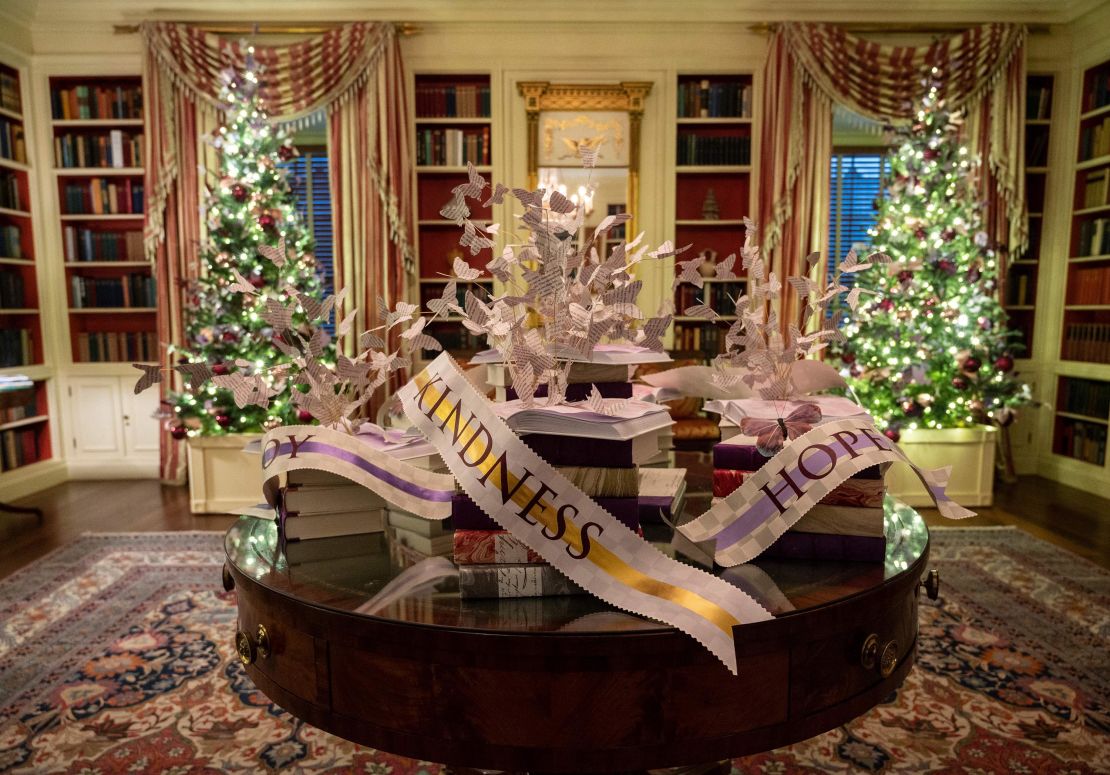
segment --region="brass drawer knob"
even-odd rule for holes
[[[861,649],[860,660],[861,666],[867,670],[871,670],[876,667],[879,651],[879,642],[877,634],[871,633],[865,640]]]
[[[256,641],[257,639],[257,650],[258,654],[261,658],[265,658],[269,657],[271,650],[269,635],[264,625],[259,623],[257,630]]]
[[[898,663],[897,651],[898,650],[896,641],[892,640],[887,643],[883,649],[879,659],[879,669],[880,675],[884,678],[889,677],[894,670]]]
[[[939,588],[940,582],[938,570],[934,568],[929,570],[925,578],[921,581],[921,585],[926,591],[926,593],[930,600],[937,600],[939,596]]]
[[[255,645],[250,636],[246,631],[241,630],[236,633],[235,643],[236,651],[240,661],[244,666],[248,666],[254,663],[257,653]]]

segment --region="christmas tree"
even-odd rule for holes
[[[206,205],[208,234],[201,247],[202,274],[187,293],[185,343],[176,351],[178,370],[186,376],[189,390],[172,395],[176,417],[171,431],[175,437],[261,431],[283,423],[311,421],[311,416],[290,401],[291,383],[283,383],[281,364],[289,362],[289,355],[274,343],[274,330],[266,318],[266,299],[283,302],[293,294],[319,299],[321,292],[310,234],[295,210],[295,201],[281,163],[296,155],[291,139],[270,123],[259,97],[259,72],[250,56],[244,71],[224,70],[220,98],[227,118],[211,140],[220,156],[219,180],[210,189]],[[267,406],[250,403],[240,406],[230,389],[217,387],[209,378],[234,373],[263,375],[272,394]],[[289,253],[273,261],[263,259],[258,250],[280,246]],[[246,284],[262,292],[256,296],[234,290]],[[305,323],[303,312],[294,314],[294,324]],[[334,361],[330,344],[321,356]]]
[[[999,260],[981,226],[981,204],[974,193],[977,164],[959,140],[959,118],[947,109],[936,85],[931,85],[919,108],[914,124],[897,131],[897,150],[891,156],[887,195],[877,203],[877,224],[871,231],[873,249],[891,256],[889,271],[875,270],[859,274],[855,284],[876,295],[864,294],[859,309],[843,330],[848,339],[838,350],[857,397],[891,438],[897,439],[901,429],[962,427],[978,423],[1010,424],[1016,406],[1029,402],[1028,388],[1013,374],[1016,333],[1007,329],[1006,315],[998,300]]]

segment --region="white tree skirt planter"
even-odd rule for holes
[[[898,445],[915,464],[928,470],[952,465],[951,476],[946,492],[951,498],[965,507],[988,506],[992,503],[997,428],[990,426],[976,426],[968,428],[903,430]],[[911,506],[933,506],[932,501],[921,482],[908,466],[895,462],[886,473],[885,480],[888,492]]]
[[[259,454],[242,451],[245,445],[261,438],[261,434],[231,434],[223,436],[190,438],[187,444],[187,455],[191,513],[229,513],[244,507],[254,506],[263,500]]]

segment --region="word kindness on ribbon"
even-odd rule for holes
[[[487,514],[584,589],[615,606],[669,624],[694,637],[736,674],[736,657],[732,629],[739,624],[770,619],[772,615],[746,593],[719,578],[667,557],[601,508],[529,448],[493,411],[487,399],[471,386],[448,354],[443,353],[398,392],[407,416],[435,446],[464,491]]]
[[[444,519],[450,516],[451,499],[455,491],[454,478],[448,475],[434,473],[397,459],[382,451],[371,448],[349,434],[319,426],[281,426],[268,432],[261,441],[263,489],[271,505],[275,505],[279,474],[300,469],[323,470],[346,478],[372,491],[390,503],[413,514],[429,519]]]
[[[878,431],[867,418],[840,420],[820,425],[794,440],[754,473],[746,476],[743,485],[702,515],[677,529],[693,542],[716,540],[715,561],[721,565],[732,566],[751,560],[769,546],[828,493],[856,473],[868,467],[898,461],[910,465],[923,483],[943,516],[954,520],[975,515],[951,500],[945,493],[951,467],[930,471],[923,470],[908,460],[901,450]]]

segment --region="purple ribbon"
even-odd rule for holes
[[[307,441],[300,444],[297,451],[298,455],[306,453],[316,454],[348,463],[366,472],[392,487],[412,496],[432,502],[449,502],[454,494],[453,490],[447,491],[425,488],[391,473],[377,466],[356,453],[322,442]],[[267,453],[272,451],[273,455],[268,459],[264,458],[263,463],[267,466],[278,456],[291,452],[293,446],[287,442],[276,448],[267,448]]]

